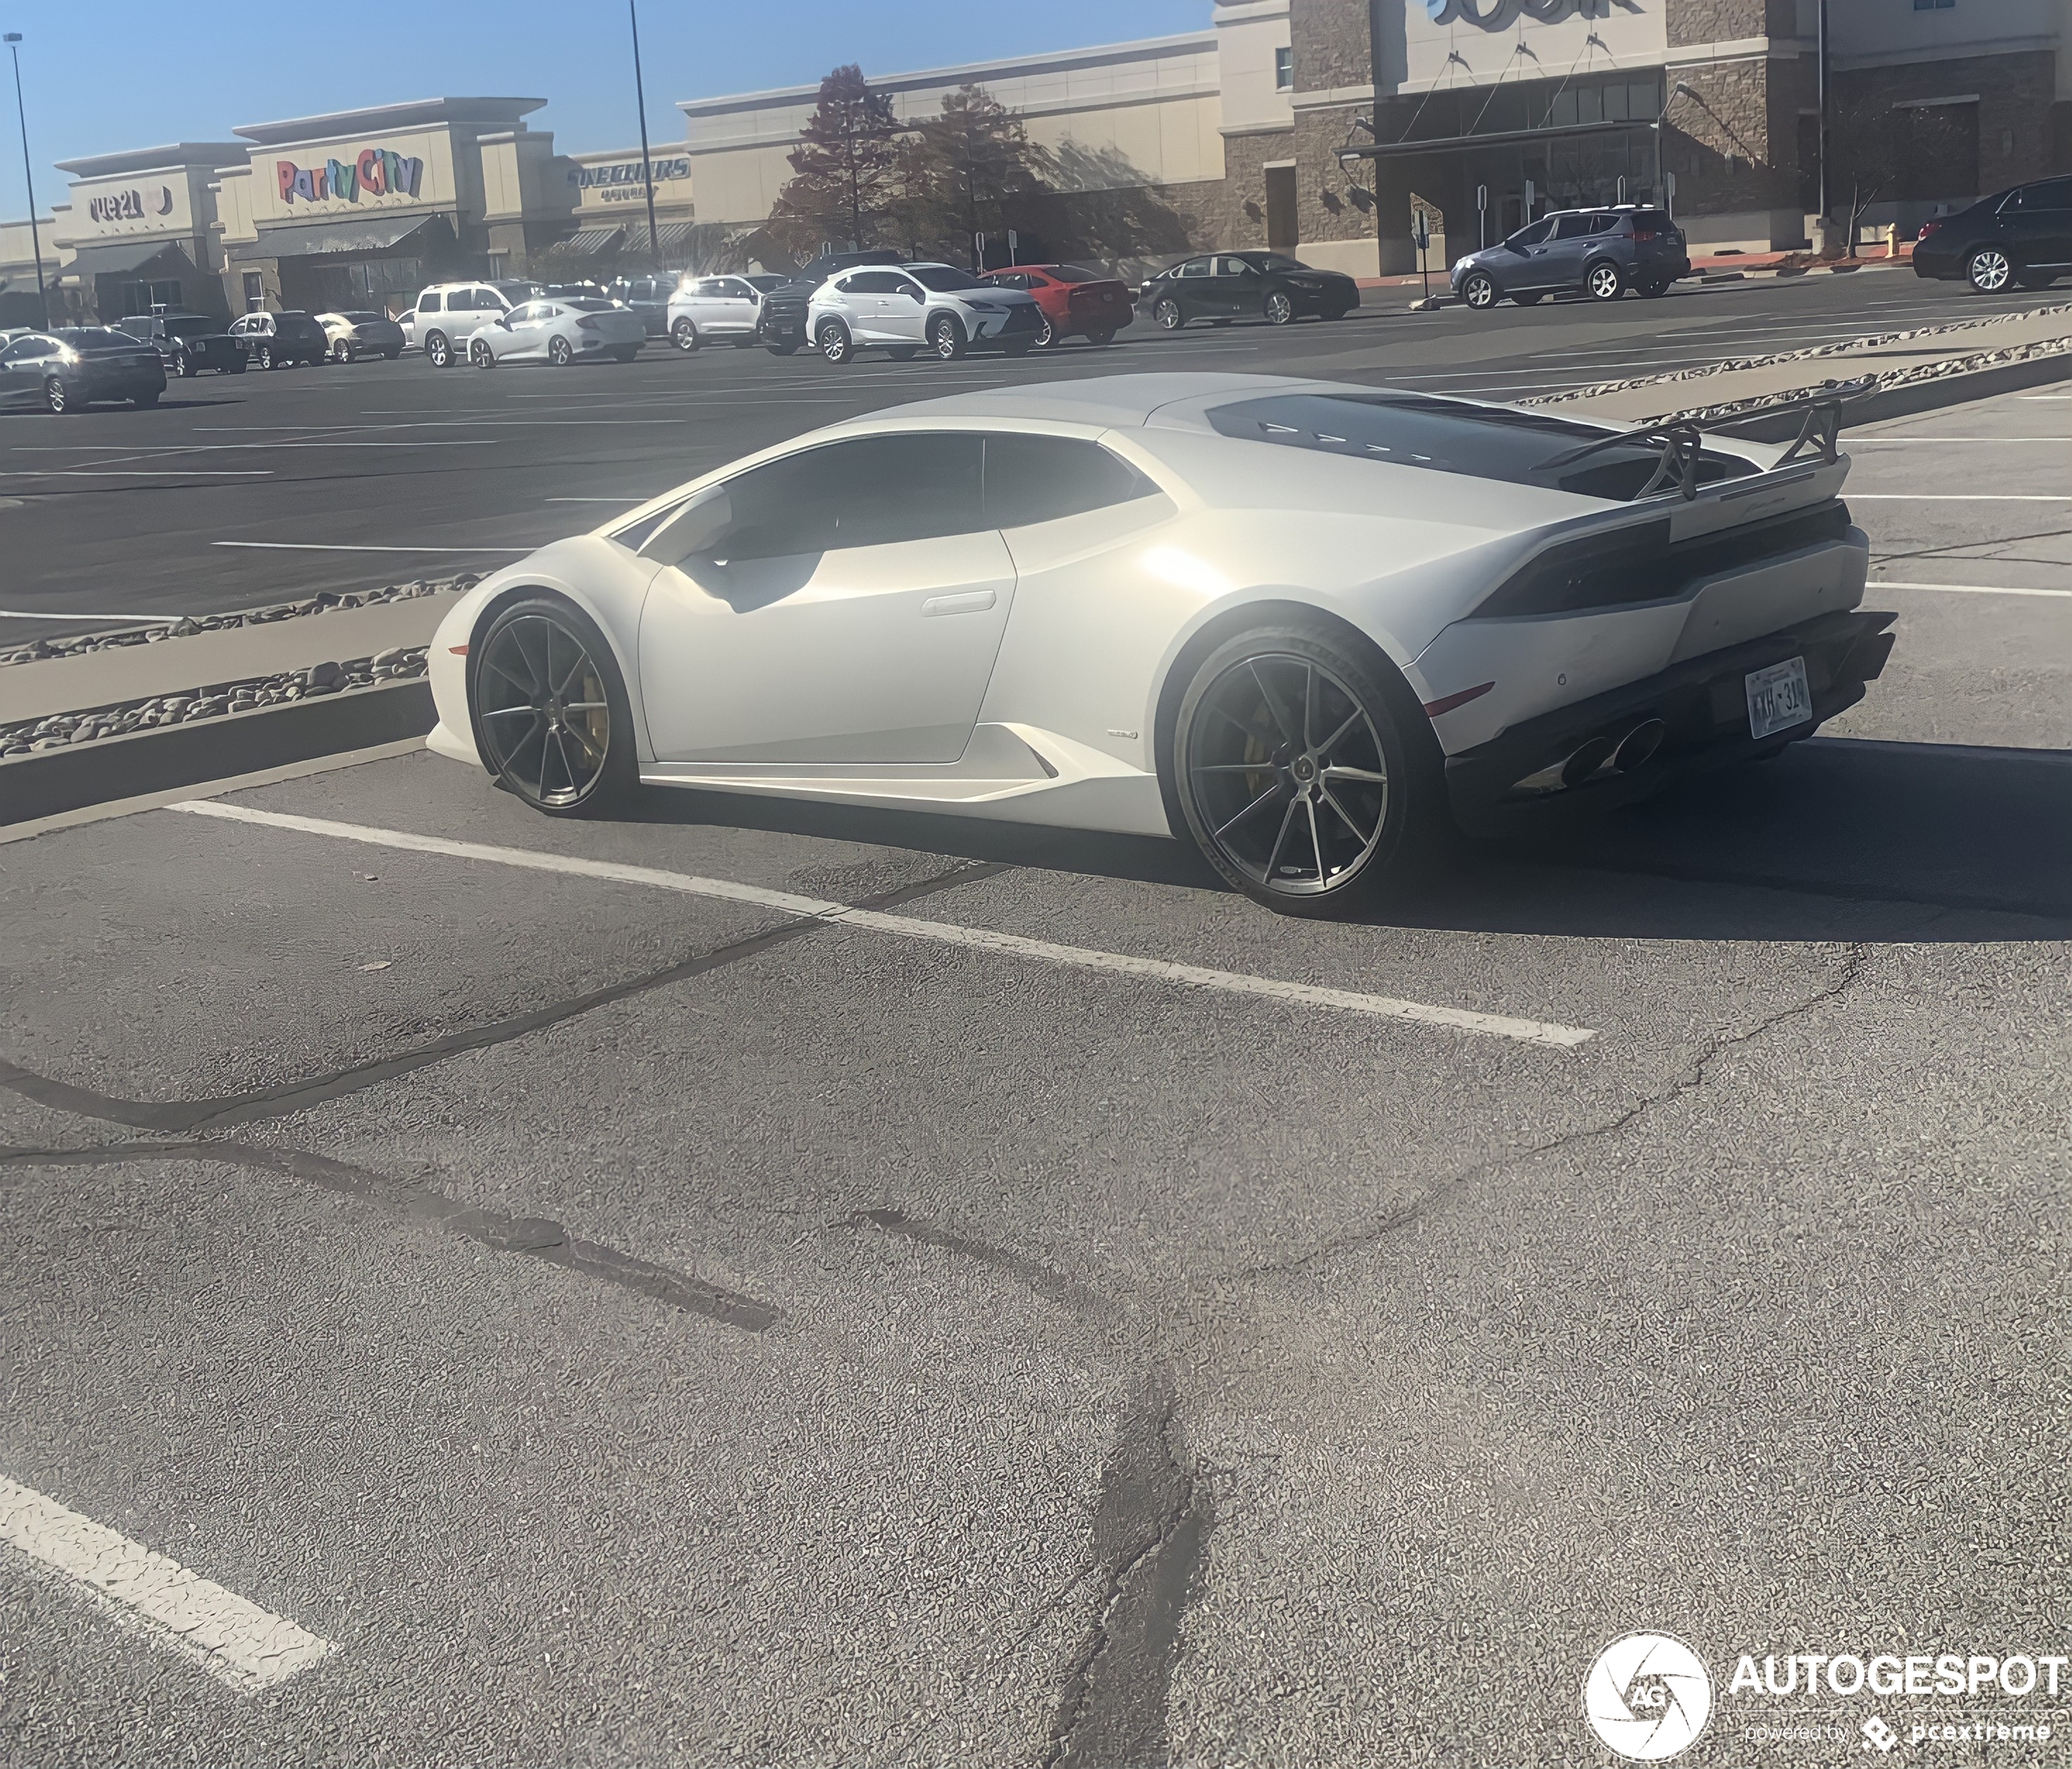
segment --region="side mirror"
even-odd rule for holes
[[[713,488],[695,498],[656,530],[639,550],[640,556],[672,567],[694,555],[710,552],[733,524],[730,497],[724,486]]]

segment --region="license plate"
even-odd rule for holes
[[[1745,688],[1751,739],[1759,739],[1808,722],[1812,718],[1812,705],[1804,658],[1795,657],[1746,675]]]

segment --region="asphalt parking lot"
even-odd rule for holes
[[[1855,437],[1850,488],[1901,633],[1888,677],[1828,737],[1585,830],[1466,856],[1431,895],[1359,926],[1283,922],[1224,891],[1176,846],[682,796],[604,825],[533,819],[465,767],[414,754],[1,844],[0,1474],[302,1630],[292,1681],[155,1650],[64,1590],[0,1568],[0,1756],[20,1762],[1562,1764],[1594,1759],[1577,1692],[1597,1647],[1633,1627],[1667,1628],[1724,1666],[1739,1652],[2051,1648],[2064,1633],[2067,931],[2072,930],[2064,471],[2072,401],[2033,394],[1879,426]],[[732,354],[628,370],[662,405],[742,387],[738,415],[656,447],[613,440],[573,481],[630,496],[805,423],[911,388]],[[1826,1761],[1757,1740],[1790,1704],[1723,1699],[1692,1764]],[[463,511],[418,493],[386,531],[545,537],[559,512]],[[381,467],[248,534],[365,535]],[[431,401],[576,398],[517,373],[433,381]],[[1336,351],[1322,326],[1279,338],[1200,334],[1203,350]],[[497,436],[530,497],[565,469]],[[1871,1701],[1830,1703],[1850,1761]],[[286,375],[249,389],[254,401],[325,397]]]
[[[640,361],[570,369],[432,370],[421,357],[174,382],[157,409],[0,414],[0,536],[11,564],[0,598],[0,643],[82,629],[99,618],[211,613],[498,564],[742,453],[866,409],[959,389],[1057,376],[1182,368],[1317,374],[1502,398],[2052,303],[2051,291],[1983,299],[1964,287],[1875,270],[1852,276],[1680,286],[1662,299],[1411,313],[1406,290],[1370,291],[1368,306],[1339,324],[1196,325],[1168,336],[1140,321],[1105,351],[1075,343],[1052,355],[899,364],[870,353],[839,370],[812,357],[711,347],[687,357],[652,343]]]

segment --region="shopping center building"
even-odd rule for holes
[[[1214,0],[1207,29],[1191,34],[871,78],[903,125],[932,116],[953,89],[976,84],[1016,113],[1055,166],[1060,214],[1124,210],[1149,217],[1143,257],[1218,246],[1273,246],[1361,276],[1416,268],[1414,215],[1426,218],[1432,266],[1552,206],[1622,201],[1670,205],[1699,250],[1769,251],[1809,241],[1822,193],[1819,0]],[[42,232],[57,310],[113,317],[162,301],[216,310],[407,305],[426,281],[471,273],[603,277],[644,263],[688,264],[720,248],[781,263],[763,232],[818,91],[814,86],[682,102],[684,138],[652,144],[649,183],[635,148],[567,155],[528,122],[543,99],[445,97],[236,128],[231,136],[64,161],[72,190]],[[2005,186],[2072,167],[2072,0],[1827,0],[1828,214],[1900,228]],[[25,224],[0,227],[0,297],[34,289]]]

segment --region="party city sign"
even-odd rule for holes
[[[1612,0],[1424,0],[1432,24],[1466,23],[1491,30],[1503,29],[1521,18],[1537,22],[1556,22],[1569,16],[1600,17],[1609,15]]]
[[[352,164],[332,159],[321,167],[302,167],[286,159],[275,162],[279,192],[283,203],[332,201],[357,201],[363,192],[371,196],[418,196],[423,166],[422,158],[401,156],[385,148],[369,148],[361,152]]]

